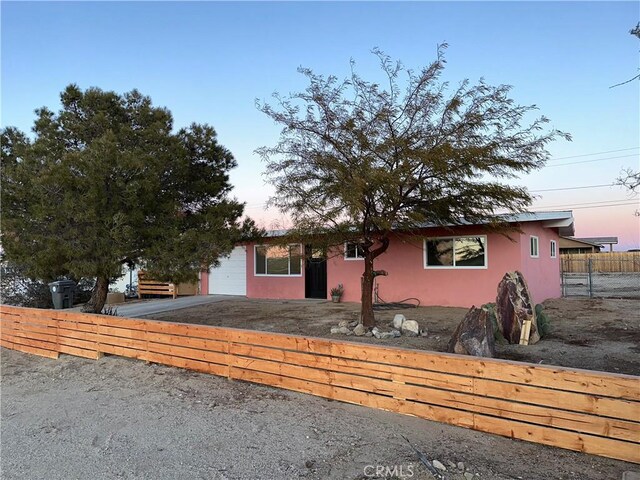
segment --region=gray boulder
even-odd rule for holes
[[[492,325],[486,309],[479,309],[474,306],[467,312],[464,318],[458,326],[448,344],[447,351],[453,353],[483,357],[495,357],[495,343]]]
[[[394,317],[392,324],[393,328],[398,329],[398,330],[402,329],[403,322],[407,321],[406,320],[405,316],[401,314],[396,314]]]
[[[405,320],[402,324],[401,328],[403,334],[407,336],[414,337],[419,336],[420,332],[420,328],[418,323],[414,320]]]
[[[339,327],[341,326],[337,327],[332,327],[331,330],[331,334],[342,334],[346,335],[352,332],[345,326]]]
[[[353,332],[356,336],[362,336],[366,334],[368,329],[361,324],[357,324],[354,329]]]
[[[496,313],[498,328],[503,337],[511,344],[519,344],[521,338],[522,328],[525,322],[531,321],[530,334],[528,340],[529,344],[537,343],[540,339],[539,331],[536,319],[534,305],[527,285],[522,273],[518,271],[506,273],[498,286],[496,302]]]

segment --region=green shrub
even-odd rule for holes
[[[551,331],[551,323],[549,318],[544,310],[544,306],[541,304],[537,304],[535,307],[535,311],[538,329],[538,332],[541,338],[543,338],[548,335]]]

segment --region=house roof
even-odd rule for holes
[[[571,211],[551,211],[549,212],[526,212],[522,213],[498,215],[496,219],[510,223],[543,222],[543,226],[549,228],[558,228],[560,235],[574,235],[574,219]],[[471,222],[461,222],[462,225],[471,225]],[[436,225],[424,225],[430,227],[437,226]]]
[[[574,226],[574,219],[572,211],[553,211],[549,212],[528,212],[509,216],[505,216],[507,221],[517,223],[536,221],[542,221],[545,228],[558,228],[559,235],[566,236],[574,235],[575,231]]]
[[[548,212],[530,212],[511,214],[498,215],[495,219],[512,223],[537,222],[543,222],[543,226],[547,228],[558,228],[560,236],[570,236],[574,234],[574,218],[571,211],[552,211]],[[266,237],[278,237],[286,234],[289,230],[273,230],[266,233]],[[423,228],[430,228],[444,226],[432,223],[426,223],[419,226]],[[463,222],[457,225],[473,225],[473,222]],[[457,224],[449,224],[448,226],[454,226]]]
[[[601,245],[594,243],[583,240],[585,239],[580,239],[569,236],[561,236],[560,241],[560,249],[574,248],[591,247],[595,247],[600,250]]]
[[[575,238],[575,237],[571,239],[574,240],[584,242],[599,246],[603,246],[605,244],[618,244],[618,237],[597,237]]]

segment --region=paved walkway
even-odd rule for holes
[[[246,299],[246,297],[238,296],[216,295],[203,295],[201,296],[191,296],[179,297],[176,299],[167,298],[153,299],[138,301],[131,301],[124,304],[115,304],[111,306],[117,309],[118,316],[132,318],[147,316],[158,313],[182,309],[205,304],[217,302],[229,299],[239,300]],[[73,310],[81,311],[81,307],[76,307]]]

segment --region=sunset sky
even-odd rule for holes
[[[240,166],[231,174],[237,198],[247,203],[247,213],[268,228],[280,215],[263,207],[272,191],[261,175],[264,167],[254,149],[276,143],[280,129],[255,107],[255,99],[269,99],[274,90],[285,94],[304,89],[307,83],[295,70],[302,65],[324,75],[347,76],[353,58],[362,77],[373,80],[381,75],[371,49],[377,47],[416,70],[434,60],[437,44],[448,42],[446,77],[453,85],[468,77],[473,83],[483,76],[489,84],[513,84],[512,96],[519,104],[536,104],[554,127],[571,134],[573,142],[557,141],[548,148],[552,157],[546,168],[517,180],[539,196],[531,210],[573,210],[576,221],[576,236],[619,236],[618,250],[640,247],[640,217],[634,216],[640,201],[620,187],[610,186],[623,168],[640,168],[639,81],[609,88],[638,74],[640,41],[628,33],[640,20],[638,2],[470,2],[352,3],[270,2],[210,3],[46,2],[1,2],[1,102],[1,124],[30,132],[37,107],[59,108],[59,94],[69,83],[123,92],[136,88],[173,112],[176,129],[194,122],[209,123],[218,131],[219,141],[233,152]]]

